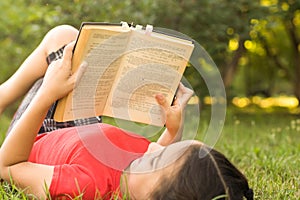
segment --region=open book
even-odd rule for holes
[[[87,62],[88,66],[82,78],[75,89],[65,97],[59,100],[54,115],[54,119],[59,122],[64,121],[86,118],[96,116],[107,116],[159,126],[163,126],[165,120],[160,107],[155,100],[154,95],[160,93],[166,96],[167,101],[171,104],[175,93],[194,48],[193,41],[153,31],[153,27],[148,25],[145,29],[140,26],[130,26],[126,23],[114,24],[90,22],[86,22],[81,25],[80,32],[74,50],[72,61],[72,68],[73,72],[77,70],[83,62]]]

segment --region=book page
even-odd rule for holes
[[[119,68],[120,56],[125,50],[128,39],[128,32],[120,33],[107,30],[103,30],[99,29],[91,29],[89,39],[85,45],[86,50],[84,53],[84,57],[81,61],[87,62],[88,64],[87,68],[80,82],[71,95],[72,95],[71,103],[66,104],[70,106],[66,109],[65,116],[65,120],[85,118],[89,117],[102,115],[103,110],[109,93],[116,75]]]
[[[170,105],[175,93],[190,56],[193,50],[193,45],[189,43],[184,44],[162,38],[152,37],[143,33],[135,31],[132,31],[131,39],[127,50],[124,56],[122,66],[118,76],[117,80],[109,97],[107,105],[103,114],[110,116],[128,120],[161,126],[163,125],[165,120],[160,107],[154,98],[156,94],[160,93],[166,96],[165,97]]]

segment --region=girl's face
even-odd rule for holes
[[[152,143],[148,146],[148,150],[146,152],[142,157],[135,160],[131,163],[129,167],[125,172],[127,185],[130,195],[131,199],[146,199],[149,195],[157,186],[161,177],[172,178],[176,174],[184,160],[184,154],[190,145],[203,145],[198,141],[192,140],[188,140],[175,143],[165,147],[160,145],[157,143]]]
[[[141,174],[150,173],[164,168],[175,163],[186,151],[189,147],[190,145],[195,144],[195,141],[191,140],[187,140],[189,141],[183,141],[171,144],[172,145],[166,146],[161,146],[160,144],[153,142],[149,145],[147,150],[143,156],[137,159],[132,162],[129,169],[130,173]]]

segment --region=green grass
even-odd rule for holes
[[[256,112],[243,112],[235,110],[229,110],[224,128],[223,133],[216,146],[223,153],[242,170],[249,180],[251,186],[254,190],[256,199],[274,199],[282,200],[286,199],[291,200],[300,198],[300,161],[299,157],[300,149],[300,116],[288,114],[280,111],[276,111],[268,113]]]
[[[241,110],[230,107],[227,111],[227,115],[224,127],[222,133],[215,146],[215,148],[225,154],[246,176],[255,193],[255,199],[274,200],[295,200],[300,199],[300,116],[289,114],[288,112],[276,109],[267,112],[253,107]],[[22,191],[12,192],[17,190],[9,190],[7,184],[3,183],[0,186],[0,199],[26,199],[22,193]],[[201,122],[199,132],[197,139],[202,139],[209,120],[209,113],[207,108],[201,112]],[[3,136],[8,124],[8,119],[1,116],[0,121],[0,130]]]

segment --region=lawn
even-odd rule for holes
[[[300,197],[300,161],[299,157],[300,149],[300,115],[290,114],[284,110],[280,109],[266,110],[262,110],[252,107],[244,109],[238,109],[231,106],[227,111],[225,123],[222,133],[217,141],[215,148],[224,153],[246,176],[249,180],[250,186],[254,189],[255,195],[255,199],[290,200],[298,200]],[[0,199],[26,199],[21,192],[10,192],[9,188],[5,183],[0,188]],[[199,133],[195,138],[202,140],[210,118],[208,109],[206,107],[201,113],[201,119]],[[0,130],[3,136],[9,121],[7,117],[1,115],[0,126]]]
[[[300,161],[299,157],[300,149],[300,116],[288,114],[285,112],[275,110],[271,112],[263,112],[250,110],[240,111],[229,108],[224,129],[222,135],[215,147],[229,157],[231,161],[237,165],[246,175],[255,192],[255,199],[290,200],[300,199]]]

